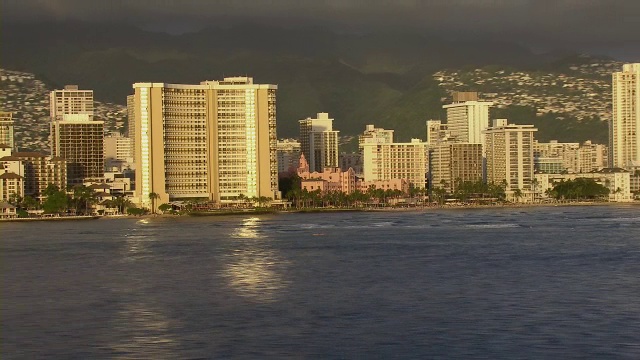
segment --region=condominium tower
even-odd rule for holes
[[[326,168],[332,168],[339,167],[338,158],[338,135],[339,131],[333,129],[333,119],[329,117],[328,113],[318,113],[317,118],[313,119],[309,117],[299,121],[301,150],[309,164],[311,172],[321,172]]]
[[[156,207],[171,200],[190,198],[204,198],[221,203],[238,201],[239,196],[279,198],[276,150],[276,85],[254,84],[252,77],[228,77],[221,81],[205,81],[197,85],[157,83],[135,83],[133,87],[135,92],[135,140],[136,186],[135,195],[141,206],[150,207],[154,204],[151,194],[157,194]]]
[[[476,92],[467,92],[459,93],[457,92],[453,94],[453,103],[442,106],[447,112],[447,129],[450,135],[457,141],[465,143],[477,143],[484,144],[485,138],[483,132],[489,125],[489,108],[494,104],[491,102],[479,101]]]
[[[431,188],[437,187],[442,188],[451,193],[457,190],[458,182],[474,182],[482,181],[483,177],[483,172],[482,145],[465,143],[441,142],[442,143],[430,146],[429,159],[429,167]]]
[[[0,111],[0,144],[5,145],[14,150],[14,122],[12,118],[12,113],[8,112]]]
[[[93,90],[79,90],[77,85],[68,85],[62,90],[55,90],[50,93],[51,139],[51,152],[54,157],[60,157],[66,159],[68,168],[67,174],[69,185],[81,183],[86,179],[95,179],[102,178],[104,174],[104,156],[103,152],[104,122],[94,120],[93,95]]]
[[[621,72],[614,72],[612,78],[613,109],[612,118],[609,128],[610,137],[609,166],[614,167],[630,169],[640,167],[640,63],[624,64]]]
[[[416,188],[424,189],[426,184],[426,176],[428,168],[427,153],[428,144],[417,139],[413,139],[408,143],[377,143],[371,142],[363,144],[363,157],[364,181],[368,182],[385,181],[396,179],[402,179],[406,180]]]
[[[522,125],[508,124],[506,119],[495,119],[492,127],[485,130],[486,140],[485,148],[487,164],[487,182],[498,184],[506,181],[506,193],[512,193],[518,189],[521,191],[528,191],[532,190],[531,184],[534,177],[534,160],[533,151],[534,133],[538,130],[531,125]]]

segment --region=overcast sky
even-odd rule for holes
[[[105,21],[124,21],[148,29],[171,32],[195,31],[202,27],[218,24],[229,25],[245,21],[272,22],[281,26],[299,26],[303,25],[322,26],[335,30],[360,32],[373,31],[408,30],[427,35],[452,36],[460,37],[465,34],[508,41],[516,41],[539,50],[562,49],[605,53],[630,60],[640,60],[640,0],[252,0],[14,0],[1,0],[3,5],[0,11],[3,20],[38,21],[62,20]]]

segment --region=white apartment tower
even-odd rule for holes
[[[487,165],[486,168],[488,183],[501,184],[504,180],[507,186],[506,189],[507,194],[512,193],[518,189],[524,192],[530,192],[532,189],[532,181],[534,177],[534,157],[533,153],[534,133],[538,130],[531,125],[522,125],[508,124],[506,119],[495,119],[492,127],[485,130],[486,140],[485,149]]]
[[[135,92],[135,141],[136,186],[135,195],[138,203],[149,208],[155,203],[156,207],[171,200],[190,198],[207,198],[218,203],[228,203],[238,201],[239,196],[279,198],[276,150],[276,85],[254,84],[252,77],[228,77],[221,81],[205,81],[195,85],[156,83],[137,83],[133,85]],[[150,197],[153,192],[159,198],[155,201]]]
[[[305,156],[309,164],[311,172],[323,172],[325,168],[332,168],[339,167],[338,158],[338,137],[339,131],[333,129],[333,119],[329,117],[328,113],[317,113],[317,117],[313,119],[309,117],[299,121],[301,151]]]
[[[612,77],[613,113],[609,128],[610,136],[609,166],[619,168],[630,169],[640,167],[640,63],[624,64],[622,71],[613,73]]]
[[[51,143],[51,156],[65,158],[68,168],[67,175],[69,185],[82,183],[85,179],[95,179],[102,178],[104,174],[104,156],[103,152],[104,122],[94,120],[93,90],[80,90],[77,85],[68,85],[62,90],[55,90],[50,93]]]
[[[10,149],[14,149],[14,122],[12,118],[12,113],[8,112],[0,111],[0,144],[8,146]]]
[[[456,141],[464,143],[477,143],[484,144],[485,138],[483,132],[489,125],[489,109],[493,104],[492,102],[482,101],[478,101],[477,93],[473,92],[467,92],[461,93],[457,92],[453,94],[453,103],[442,106],[447,112],[447,129],[450,134]]]
[[[358,138],[359,142],[359,148],[362,152],[364,142],[365,143],[393,143],[393,138],[394,130],[388,130],[381,128],[377,128],[373,125],[366,125],[365,130]]]

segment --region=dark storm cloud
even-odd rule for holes
[[[218,24],[229,25],[239,21],[272,22],[282,26],[322,25],[342,31],[399,30],[419,31],[426,34],[484,36],[546,47],[563,46],[592,47],[637,45],[640,28],[640,1],[634,0],[395,0],[213,0],[107,0],[101,1],[79,0],[3,0],[2,18],[31,21],[48,20],[121,21],[158,30],[195,30],[200,27]]]

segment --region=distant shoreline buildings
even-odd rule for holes
[[[276,84],[256,84],[250,76],[228,77],[218,81],[204,81],[199,84],[177,84],[142,82],[133,84],[133,94],[127,97],[127,134],[111,133],[105,136],[104,121],[95,117],[93,92],[70,85],[50,93],[50,154],[15,151],[13,113],[0,111],[0,202],[28,196],[44,201],[44,190],[51,184],[65,191],[81,184],[100,191],[99,197],[103,202],[113,198],[112,192],[126,196],[136,205],[155,211],[163,204],[189,200],[210,202],[222,206],[243,203],[249,198],[286,204],[279,188],[279,177],[299,176],[301,190],[324,194],[366,192],[377,190],[390,191],[397,196],[438,193],[455,194],[463,184],[494,184],[502,188],[508,200],[518,202],[536,202],[549,197],[554,184],[579,178],[591,179],[609,189],[609,201],[631,201],[640,188],[640,64],[625,64],[621,70],[612,74],[613,115],[609,125],[610,144],[543,142],[535,140],[536,129],[533,125],[511,124],[508,119],[490,119],[491,101],[483,101],[477,92],[452,92],[450,103],[444,105],[446,120],[432,119],[425,121],[425,140],[415,138],[408,142],[396,142],[393,129],[383,129],[369,123],[358,137],[358,151],[351,153],[339,152],[339,124],[325,111],[299,121],[299,138],[278,140],[276,132]],[[108,204],[102,203],[98,206],[107,211]]]

